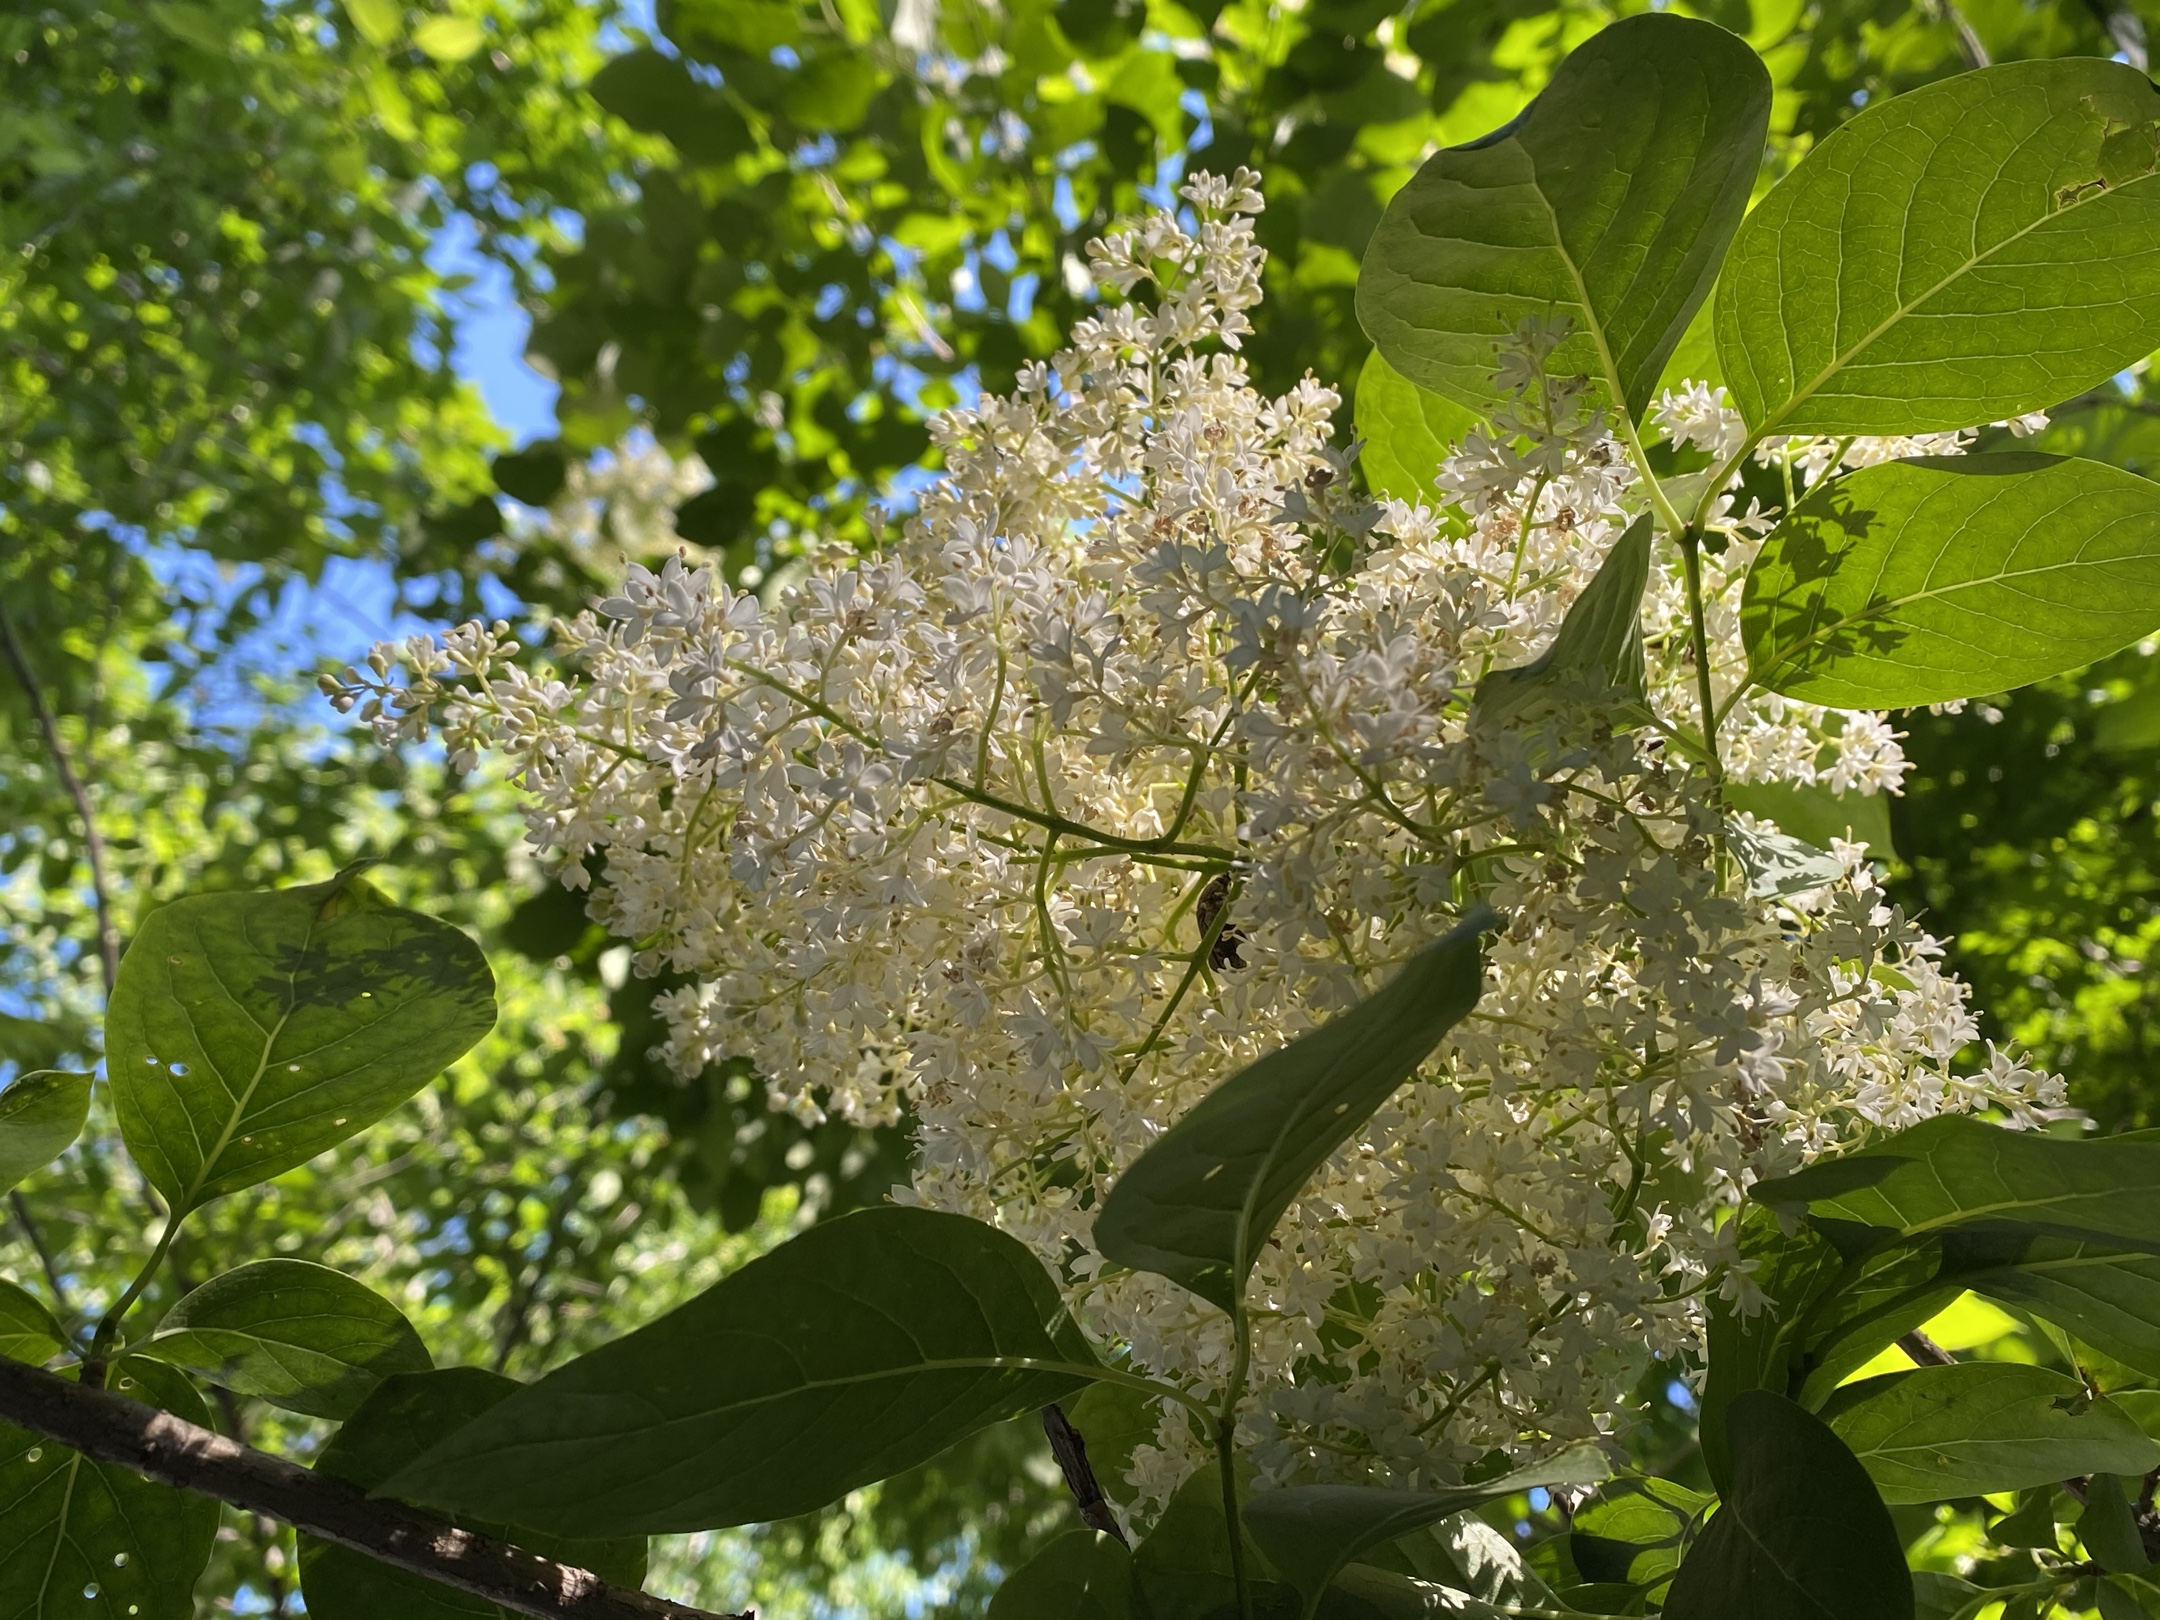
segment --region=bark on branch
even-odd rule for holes
[[[591,1572],[557,1563],[485,1535],[468,1532],[394,1502],[370,1499],[358,1486],[313,1471],[106,1390],[88,1388],[30,1365],[0,1357],[0,1418],[75,1449],[98,1461],[125,1467],[153,1480],[288,1522],[305,1532],[539,1620],[754,1620],[751,1616],[717,1616],[610,1584]]]

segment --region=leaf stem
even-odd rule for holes
[[[135,1278],[99,1321],[81,1368],[80,1381],[84,1387],[103,1388],[114,1342],[126,1316],[154,1278],[167,1256],[185,1217],[185,1212],[177,1210],[167,1218],[164,1232]]]
[[[1690,617],[1690,637],[1696,673],[1706,768],[1714,788],[1722,788],[1724,777],[1717,741],[1719,714],[1712,683],[1700,557],[1701,531],[1699,525],[1691,524],[1679,533]]]
[[[1237,1355],[1215,1424],[1215,1438],[1230,1558],[1240,1620],[1255,1620],[1254,1597],[1245,1559],[1244,1539],[1235,1472],[1235,1437],[1238,1406],[1241,1402],[1250,1364],[1250,1327],[1241,1299],[1231,1313]]]

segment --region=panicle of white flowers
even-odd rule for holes
[[[1534,324],[1503,358],[1515,404],[1439,472],[1460,511],[1358,498],[1331,443],[1339,397],[1309,377],[1279,399],[1257,393],[1233,349],[1261,288],[1254,175],[1188,183],[1183,202],[1091,248],[1098,283],[1155,297],[1090,315],[1050,364],[934,425],[946,470],[881,555],[829,559],[771,603],[674,559],[556,630],[561,676],[518,665],[501,627],[398,648],[328,688],[393,742],[438,723],[459,758],[501,753],[530,794],[529,835],[647,972],[694,978],[659,1000],[678,1072],[746,1054],[783,1107],[917,1126],[913,1200],[990,1219],[1035,1247],[1096,1340],[1197,1391],[1219,1390],[1234,1358],[1226,1320],[1166,1280],[1108,1268],[1090,1243],[1094,1215],[1122,1168],[1216,1083],[1356,1001],[1482,896],[1504,915],[1479,1010],[1318,1175],[1287,1215],[1251,1281],[1256,1397],[1242,1437],[1267,1475],[1446,1482],[1481,1454],[1609,1433],[1648,1360],[1697,1345],[1707,1293],[1747,1294],[1724,1217],[1749,1183],[1877,1129],[1984,1106],[2026,1118],[2061,1088],[1998,1052],[1979,1073],[1955,1066],[1977,1027],[1936,943],[1883,896],[1861,846],[1843,844],[1813,893],[1759,898],[1723,853],[1724,811],[1672,740],[1694,715],[1678,566],[1661,557],[1645,609],[1653,724],[1485,725],[1469,701],[1481,676],[1537,656],[1643,498],[1582,383],[1545,374],[1559,333]],[[1732,774],[1865,794],[1894,789],[1905,765],[1884,718],[1752,696],[1730,718]],[[1707,570],[1717,693],[1739,686],[1738,585],[1764,522],[1725,497],[1714,518],[1728,545]],[[1145,1499],[1162,1500],[1205,1451],[1175,1411],[1133,1466]],[[1728,455],[1738,445],[1714,395],[1693,388],[1664,407],[1666,432]]]

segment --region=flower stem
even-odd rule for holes
[[[1696,670],[1706,768],[1714,787],[1722,788],[1724,775],[1717,745],[1719,715],[1712,684],[1700,556],[1701,528],[1691,524],[1679,534],[1689,607],[1691,644]]]

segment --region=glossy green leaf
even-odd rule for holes
[[[1731,1478],[1718,1510],[1690,1548],[1669,1590],[1662,1613],[1669,1620],[1913,1620],[1914,1596],[1898,1532],[1865,1470],[1830,1428],[1782,1396],[1759,1388],[1736,1396],[1726,1416]]]
[[[87,1117],[93,1081],[89,1074],[45,1070],[21,1074],[0,1093],[0,1194],[57,1158],[80,1134]]]
[[[145,1480],[124,1468],[93,1462],[51,1440],[0,1424],[0,1612],[13,1620],[193,1620],[194,1588],[209,1559],[219,1519],[218,1503]],[[113,1384],[119,1392],[206,1427],[210,1417],[186,1378],[169,1368],[130,1359],[115,1364]]]
[[[1228,1312],[1242,1295],[1246,1277],[1284,1209],[1312,1175],[1418,1067],[1477,1001],[1484,980],[1480,938],[1497,919],[1482,907],[1409,962],[1389,984],[1359,1004],[1218,1085],[1121,1175],[1094,1224],[1098,1251],[1113,1262],[1171,1277]]]
[[[1159,1619],[1169,1615],[1228,1620],[1236,1615],[1236,1591],[1219,1468],[1210,1463],[1186,1480],[1172,1496],[1148,1534],[1134,1551],[1133,1568],[1143,1610]],[[1243,1532],[1245,1561],[1258,1613],[1270,1620],[1294,1620],[1299,1608],[1293,1589],[1266,1578],[1266,1568],[1249,1533]]]
[[[1337,1572],[1372,1548],[1427,1527],[1467,1509],[1537,1487],[1596,1484],[1609,1476],[1611,1467],[1598,1449],[1582,1446],[1547,1461],[1486,1482],[1450,1490],[1417,1492],[1353,1485],[1297,1486],[1255,1493],[1242,1508],[1248,1532],[1280,1574],[1300,1591],[1309,1617]]]
[[[1364,447],[1358,460],[1373,495],[1441,508],[1452,500],[1437,484],[1440,462],[1455,451],[1465,434],[1479,424],[1477,415],[1454,401],[1410,382],[1376,351],[1366,361],[1356,381],[1355,426]]]
[[[877,1208],[818,1225],[762,1256],[667,1316],[567,1364],[432,1449],[385,1484],[384,1493],[417,1503],[564,1534],[664,1533],[791,1517],[923,1461],[981,1427],[1064,1398],[1095,1375],[1094,1355],[1067,1318],[1043,1264],[1018,1240],[962,1216],[911,1208]]]
[[[2160,629],[2160,486],[2101,463],[2022,453],[1918,459],[1866,468],[1819,485],[1802,499],[1766,542],[1746,580],[1741,625],[1754,681],[1797,698],[1851,708],[1911,706],[1998,693],[2089,663]]]
[[[2123,1249],[2160,1254],[2160,1142],[2078,1141],[2004,1129],[1966,1116],[1941,1116],[1884,1139],[1865,1150],[1810,1167],[1791,1176],[1757,1184],[1750,1196],[1771,1208],[1875,1228],[1885,1235],[1907,1236],[1969,1225],[2015,1225],[2064,1238],[2110,1242]]]
[[[1888,1503],[1927,1502],[2031,1487],[2095,1472],[2139,1474],[2160,1465],[2160,1445],[2145,1435],[2131,1418],[2105,1399],[2092,1397],[2078,1381],[2044,1368],[2010,1363],[1973,1363],[1918,1368],[1865,1379],[1839,1389],[1818,1413],[1857,1456]]]
[[[34,1365],[42,1364],[68,1343],[65,1331],[44,1304],[13,1282],[0,1280],[0,1356]]]
[[[1913,433],[1975,425],[2059,404],[2160,346],[2160,95],[2137,69],[2098,59],[2014,62],[1941,81],[1866,107],[1817,145],[1746,219],[1724,266],[1716,303],[1718,353],[1732,398],[1753,428],[1774,433]]]
[[[1357,287],[1357,317],[1382,354],[1407,378],[1484,413],[1502,397],[1495,378],[1495,346],[1527,319],[1565,315],[1574,332],[1553,358],[1556,372],[1588,375],[1633,415],[1641,414],[1690,319],[1708,293],[1762,160],[1771,86],[1759,58],[1735,37],[1708,23],[1650,12],[1615,23],[1572,52],[1524,114],[1487,137],[1434,154],[1391,201],[1366,251]]]
[[[254,1262],[207,1282],[175,1304],[138,1352],[187,1369],[238,1393],[257,1396],[290,1410],[333,1419],[347,1418],[386,1375],[426,1371],[432,1360],[412,1325],[389,1301],[338,1271],[308,1262],[283,1258]]]
[[[478,948],[458,929],[393,904],[360,877],[348,873],[327,883],[263,893],[218,893],[181,899],[151,914],[124,956],[107,1017],[107,1069],[124,1140],[153,1184],[181,1211],[288,1170],[373,1123],[453,1062],[491,1029],[495,1016],[492,975]]]
[[[391,1375],[382,1381],[332,1438],[315,1464],[317,1471],[371,1489],[441,1438],[514,1396],[522,1386],[508,1378],[476,1367]],[[300,1579],[309,1614],[317,1620],[508,1620],[509,1612],[479,1598],[391,1567],[349,1549],[304,1535],[299,1538]],[[609,1539],[550,1537],[507,1522],[460,1520],[463,1527],[498,1536],[539,1555],[591,1571],[616,1584],[636,1589],[645,1577],[647,1549],[644,1536]]]
[[[1554,711],[1580,713],[1607,724],[1623,723],[1646,702],[1647,682],[1640,606],[1649,575],[1653,526],[1647,512],[1635,520],[1612,547],[1590,583],[1570,607],[1551,645],[1537,658],[1524,666],[1494,671],[1478,683],[1473,698],[1473,718],[1490,728],[1520,728],[1534,724]]]
[[[1888,860],[1893,856],[1889,795],[1835,794],[1826,786],[1775,781],[1750,783],[1727,783],[1723,792],[1729,807],[1775,823],[1786,834],[1818,849],[1827,850],[1835,838],[1864,843],[1874,858]]]
[[[1058,1538],[1000,1585],[987,1610],[987,1620],[1135,1620],[1132,1553],[1112,1537],[1099,1531],[1074,1530]]]

